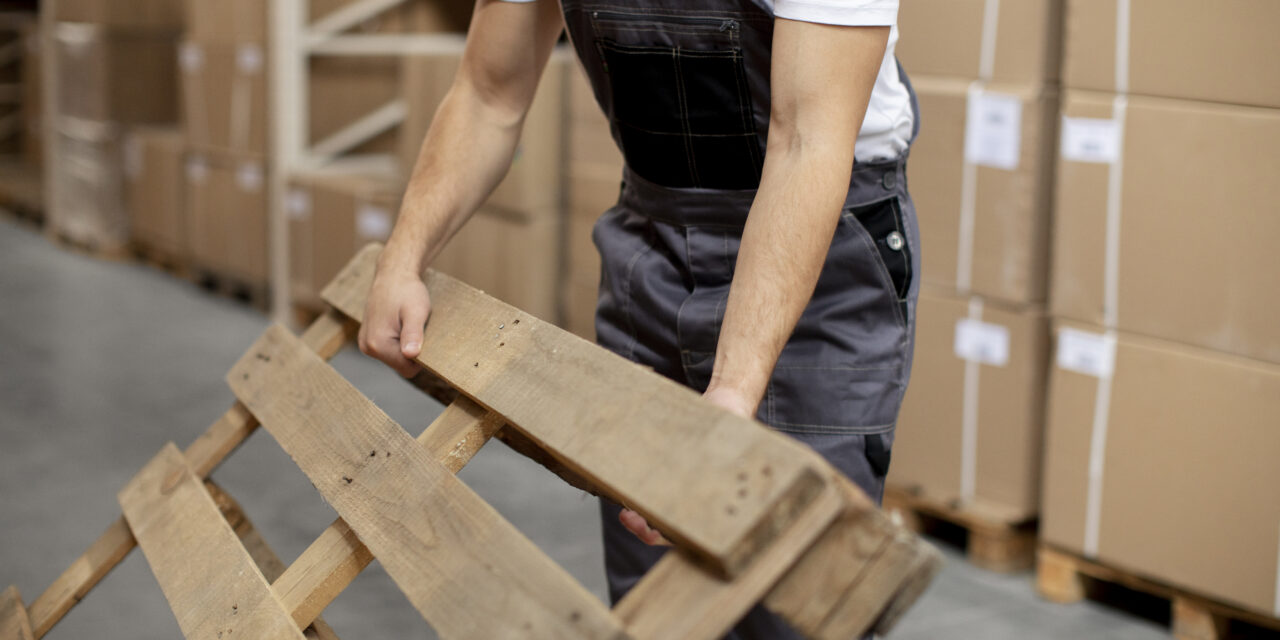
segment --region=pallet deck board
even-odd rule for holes
[[[453,475],[420,444],[286,330],[277,325],[267,330],[226,376],[236,395],[245,403],[378,559],[420,613],[445,637],[613,638],[624,636],[616,619],[586,590]]]
[[[602,487],[644,516],[676,544],[697,554],[703,563],[725,576],[736,575],[789,524],[789,518],[818,495],[825,481],[817,454],[783,435],[760,429],[755,422],[704,403],[694,392],[507,305],[501,303],[441,273],[428,271],[425,278],[434,303],[418,362],[484,406],[502,415],[508,422],[592,484]],[[380,246],[370,244],[322,291],[322,299],[360,322]],[[563,402],[572,398],[609,398],[609,402]],[[664,460],[662,472],[657,474],[647,460]],[[631,463],[612,454],[632,450]]]
[[[22,596],[16,586],[11,585],[0,593],[0,638],[7,640],[35,640],[27,610],[23,606]]]
[[[201,482],[176,446],[168,444],[118,493],[119,501],[131,528],[186,637],[213,638],[240,632],[241,637],[282,638],[305,638],[271,591],[269,585]]]
[[[301,625],[313,620],[374,559],[372,554],[342,518],[338,518],[272,583],[274,588],[297,623]],[[501,419],[465,398],[460,398],[448,406],[417,439],[451,472],[457,473],[502,425]]]
[[[110,570],[120,563],[137,544],[124,518],[120,517],[106,528],[91,544],[28,608],[36,638],[44,637],[74,605],[86,596]],[[258,424],[251,414],[237,402],[218,418],[187,447],[184,454],[198,476],[207,476],[251,434]],[[355,334],[356,325],[337,312],[330,311],[320,317],[303,332],[302,340],[324,359],[332,358]]]
[[[1031,568],[1035,562],[1036,532],[1036,521],[1017,511],[986,504],[960,504],[954,501],[936,499],[901,487],[889,486],[885,491],[883,504],[885,511],[896,514],[908,529],[918,532],[925,528],[925,522],[931,519],[953,524],[967,532],[966,555],[971,564],[987,570],[1003,573],[1013,573]]]

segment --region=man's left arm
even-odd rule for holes
[[[837,26],[776,18],[772,49],[770,125],[760,187],[747,218],[719,338],[712,377],[704,397],[728,409],[753,417],[779,356],[812,295],[827,254],[845,200],[854,161],[854,148],[888,41],[890,28]]]
[[[745,226],[719,338],[711,381],[704,398],[742,416],[753,417],[777,360],[814,291],[846,197],[854,160],[854,147],[887,44],[890,28],[837,26],[777,18],[772,45],[770,125],[761,182]],[[648,545],[669,543],[637,513],[625,508],[619,516],[623,525]]]

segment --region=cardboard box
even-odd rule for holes
[[[901,34],[895,53],[912,79],[917,74],[988,80],[1003,83],[1035,84],[1056,82],[1061,59],[1061,19],[1063,0],[1021,0],[995,3],[984,0],[914,0],[900,4],[898,22]],[[991,64],[990,75],[984,77],[982,61],[984,48],[990,48]],[[988,7],[998,9],[990,22],[986,13]]]
[[[133,131],[125,141],[126,200],[128,204],[132,237],[137,244],[172,258],[185,258],[186,248],[185,210],[183,200],[185,145],[185,136],[178,128],[140,128]]]
[[[888,482],[943,502],[957,501],[971,511],[1005,522],[1022,522],[1037,515],[1039,508],[1044,396],[1049,343],[1047,318],[1041,309],[1008,307],[980,299],[923,291],[919,299],[915,355],[912,376],[898,420]]]
[[[564,328],[580,337],[594,342],[596,337],[594,321],[598,298],[598,282],[581,281],[570,279],[564,289]]]
[[[361,247],[370,242],[385,242],[389,236],[399,209],[403,186],[394,175],[360,174],[335,174],[330,172],[294,176],[291,180],[285,202],[289,221],[290,293],[293,301],[308,305],[320,304],[319,293]]]
[[[312,144],[318,143],[348,127],[367,115],[400,97],[400,58],[332,57],[312,57],[308,86],[310,98],[309,121],[309,136]],[[398,152],[400,126],[389,129],[351,150],[355,153],[374,153],[393,154]]]
[[[1115,102],[1113,95],[1072,91],[1064,104],[1062,156],[1059,160],[1051,309],[1057,315],[1103,326],[1112,321],[1117,329],[1280,363],[1280,256],[1275,246],[1280,234],[1280,184],[1274,178],[1280,171],[1280,110],[1136,97],[1129,97],[1122,124],[1113,119]],[[1116,189],[1115,305],[1109,316],[1107,306],[1109,203]],[[1121,162],[1118,184],[1111,184],[1114,159]]]
[[[1280,447],[1280,367],[1119,332],[1112,353],[1099,329],[1063,322],[1057,329],[1057,357],[1050,378],[1042,535],[1045,542],[1098,559],[1107,564],[1269,616],[1276,616],[1280,497],[1280,465],[1275,464]],[[1109,372],[1109,386],[1096,376]]]
[[[56,26],[53,36],[56,54],[59,58],[58,94],[60,114],[83,119],[131,124],[176,122],[178,117],[177,66],[176,62],[177,38],[169,33],[110,31],[94,25],[62,23]]]
[[[531,219],[515,215],[505,209],[486,208],[476,212],[433,261],[432,267],[462,280],[505,302],[550,322],[559,323],[561,275],[560,267],[563,221],[559,219]]]
[[[1280,41],[1274,33],[1280,21],[1280,4],[1267,0],[1223,0],[1209,4],[1192,0],[1068,0],[1064,84],[1070,88],[1273,107],[1280,107],[1280,81],[1276,81],[1275,61],[1280,59]],[[1117,83],[1117,31],[1118,9],[1129,7],[1128,25],[1127,89]]]
[[[267,62],[263,48],[258,44],[222,45],[188,41],[181,44],[179,56],[180,61],[184,119],[190,147],[227,154],[265,155],[268,149],[267,128],[268,123]]]
[[[122,138],[119,127],[114,125],[63,118],[58,121],[57,143],[60,162],[49,177],[53,182],[53,200],[47,213],[50,226],[56,232],[84,246],[106,251],[124,249],[129,239],[128,215],[124,200],[122,167],[123,163]]]
[[[270,3],[263,0],[186,0],[187,38],[201,43],[226,45],[248,43],[266,44],[271,41],[270,22]],[[473,3],[456,0],[407,0],[402,4],[382,13],[357,26],[353,31],[368,33],[407,33],[454,32],[465,33],[468,27]],[[320,20],[347,6],[354,4],[357,0],[308,0],[308,12],[311,23]]]
[[[925,283],[1020,304],[1042,302],[1047,296],[1049,230],[1057,117],[1057,92],[1050,86],[989,85],[983,92],[972,94],[970,82],[951,79],[917,77],[914,82],[926,121],[908,162],[908,175],[926,250],[922,252],[922,279]],[[965,233],[964,219],[971,214],[971,233]],[[973,160],[967,171],[966,158]]]
[[[55,21],[89,23],[116,28],[163,30],[172,32],[171,38],[185,26],[182,0],[58,0],[54,5]]]
[[[508,174],[486,202],[485,207],[504,208],[519,214],[541,218],[557,217],[562,206],[564,159],[564,99],[568,65],[571,55],[567,50],[561,49],[554,53],[543,74],[536,95],[525,120],[522,135]],[[406,59],[403,95],[411,110],[402,128],[400,163],[405,175],[410,175],[435,111],[447,93],[457,70],[464,42],[459,38],[455,51],[440,54],[413,56]]]
[[[263,159],[256,156],[236,156],[192,150],[185,163],[188,244],[194,266],[238,281],[250,286],[267,286],[267,183]]]

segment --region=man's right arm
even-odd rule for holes
[[[379,261],[359,337],[360,349],[409,378],[419,367],[411,361],[420,353],[423,329],[430,311],[430,301],[420,273],[495,188],[508,171],[537,83],[563,25],[557,0],[514,2],[478,0],[457,77],[435,114],[410,177],[398,219]]]

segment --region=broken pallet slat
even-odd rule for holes
[[[176,446],[170,442],[117,495],[124,514],[186,637],[212,638],[240,632],[239,637],[304,638],[279,601],[211,497]]]
[[[644,515],[655,528],[721,575],[732,576],[742,571],[824,486],[826,464],[815,453],[783,435],[761,429],[757,423],[704,403],[693,391],[666,380],[438,272],[428,271],[425,279],[434,304],[418,362],[484,406],[496,412],[574,472]],[[323,290],[323,300],[360,322],[380,246],[369,245]],[[654,473],[650,465],[642,461],[663,459],[663,473]],[[609,398],[609,402],[565,402],[574,398]]]
[[[623,638],[618,621],[587,591],[437,461],[407,433],[285,329],[273,325],[226,376],[234,392],[257,417],[374,554],[415,607],[444,637]]]
[[[27,611],[23,604],[21,595],[17,587],[12,585],[0,593],[0,639],[7,640],[33,640],[34,636]]]
[[[337,518],[273,583],[272,587],[300,626],[316,619],[321,612],[374,558],[343,519]],[[464,397],[459,397],[444,410],[417,439],[452,473],[457,473],[502,426],[502,419]]]
[[[113,568],[120,563],[137,544],[125,520],[122,516],[111,524],[28,608],[35,637],[40,639]],[[197,438],[184,452],[198,476],[205,477],[257,428],[257,422],[243,406],[236,403]],[[325,359],[332,358],[354,334],[358,326],[339,313],[331,311],[320,316],[302,335],[303,341]]]

